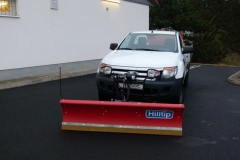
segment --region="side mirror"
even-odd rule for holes
[[[183,50],[182,53],[184,54],[189,53],[193,53],[194,49],[193,50],[193,46],[183,46]]]
[[[113,50],[115,50],[117,48],[118,44],[116,43],[111,43],[110,45],[110,49]]]

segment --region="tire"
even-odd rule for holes
[[[185,78],[184,83],[185,84],[183,84],[185,88],[188,87],[189,75],[189,69],[188,72]]]
[[[98,97],[99,101],[111,101],[111,97],[107,96],[104,94],[100,92],[98,92]]]
[[[175,97],[174,102],[174,103],[179,104],[184,104],[185,92],[185,88],[186,87],[182,86],[177,97]]]
[[[189,63],[188,70],[188,71],[184,80],[184,86],[185,88],[188,87],[189,75],[190,69],[190,65]]]

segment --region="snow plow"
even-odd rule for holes
[[[81,100],[68,100],[62,99],[60,103],[62,107],[63,117],[62,126],[62,130],[92,131],[103,132],[135,133],[144,134],[170,135],[175,136],[182,136],[182,121],[184,106],[183,104],[175,104],[153,103],[126,102],[97,101]]]
[[[116,75],[109,73],[113,80],[113,94],[112,101],[77,100],[61,99],[60,103],[62,107],[62,130],[84,131],[105,132],[131,133],[142,134],[169,135],[174,136],[182,136],[182,123],[184,107],[184,104],[151,103],[143,102],[129,102],[130,89],[129,85],[135,82],[137,76],[135,72],[129,72],[123,75]],[[146,80],[143,80],[143,87],[144,85]],[[106,72],[109,68],[105,67]],[[123,84],[120,87],[119,83]]]

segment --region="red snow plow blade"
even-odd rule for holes
[[[62,109],[63,118],[62,123],[62,130],[94,131],[99,132],[112,132],[129,133],[148,134],[167,135],[178,136],[182,136],[182,121],[184,108],[184,104],[175,104],[153,103],[124,102],[99,101],[79,100],[69,100],[62,99],[60,102]]]

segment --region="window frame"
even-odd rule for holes
[[[181,37],[179,33],[178,36],[180,44],[180,47],[182,50],[183,46],[183,42]]]
[[[9,1],[10,3],[10,7],[12,3],[11,1],[15,1],[15,12],[14,10],[15,14],[2,14],[0,12],[0,17],[6,17],[15,18],[19,18],[18,11],[18,0],[0,0],[1,1]],[[10,8],[10,13],[11,13],[11,9]]]

